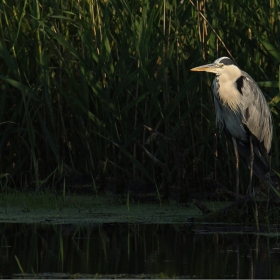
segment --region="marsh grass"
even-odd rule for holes
[[[266,207],[265,203],[260,201],[253,203],[244,203],[244,205],[237,207],[230,207],[232,202],[204,202],[204,204],[212,213],[205,215],[192,203],[189,203],[188,207],[171,200],[169,204],[141,204],[128,201],[124,205],[117,197],[110,193],[93,198],[89,196],[80,196],[70,195],[64,198],[47,191],[43,193],[31,194],[22,193],[6,194],[0,194],[0,211],[7,214],[1,218],[6,222],[35,223],[62,223],[66,224],[71,223],[87,224],[88,222],[101,223],[153,223],[157,224],[166,223],[179,224],[194,220],[196,225],[205,223],[209,223],[215,226],[223,225],[230,228],[233,225],[256,227],[256,230],[265,227],[269,230],[279,223],[280,213],[277,204]]]
[[[213,76],[204,74],[200,75],[189,74],[189,68],[212,61],[219,56],[232,54],[238,64],[262,85],[273,114],[275,133],[273,137],[272,166],[276,171],[279,166],[279,89],[280,37],[279,5],[274,1],[225,1],[204,0],[195,2],[170,0],[154,1],[131,1],[123,0],[101,1],[96,0],[69,1],[38,0],[28,1],[1,1],[0,34],[0,127],[1,131],[0,152],[1,188],[11,187],[23,190],[54,186],[62,176],[74,173],[116,178],[119,173],[123,177],[144,182],[160,182],[162,172],[143,152],[135,143],[134,138],[149,150],[153,155],[166,164],[170,174],[170,183],[177,184],[177,159],[165,144],[157,142],[146,145],[148,134],[142,126],[147,125],[169,136],[178,138],[181,122],[185,122],[187,134],[185,141],[185,167],[188,185],[204,184],[202,179],[211,176],[230,188],[235,184],[230,171],[233,166],[231,146],[227,151],[225,137],[215,129],[214,111],[210,87]],[[241,178],[248,178],[245,167]],[[245,191],[248,182],[241,179]]]
[[[23,193],[16,192],[12,193],[5,193],[7,194],[2,193],[0,197],[0,200],[1,206],[7,208],[13,206],[21,206],[23,211],[29,209],[30,212],[30,209],[34,210],[39,208],[52,209],[57,208],[57,205],[61,204],[64,201],[62,197],[57,196],[54,194],[50,192],[46,192],[38,194],[28,193]]]
[[[267,207],[266,203],[259,200],[254,200],[256,201],[243,202],[243,204],[238,206],[230,204],[229,202],[227,206],[225,203],[220,203],[216,208],[216,203],[212,203],[212,208],[210,202],[204,204],[213,212],[211,214],[195,217],[196,224],[199,224],[200,222],[207,223],[214,225],[224,224],[224,226],[229,228],[235,225],[243,226],[254,227],[256,232],[263,231],[269,232],[275,230],[275,229],[279,230],[278,227],[280,216],[279,205],[276,203],[271,203],[269,207]]]

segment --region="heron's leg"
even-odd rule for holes
[[[235,156],[236,162],[236,200],[239,200],[239,158],[237,145],[236,140],[233,136],[232,138],[234,149]]]
[[[249,195],[253,194],[252,193],[252,182],[253,172],[254,156],[253,145],[252,138],[250,135],[250,177],[248,189]]]

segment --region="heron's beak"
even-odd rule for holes
[[[201,72],[199,71],[209,72],[216,73],[217,65],[213,63],[214,64],[209,64],[200,66],[190,69],[192,71],[196,71],[199,72],[197,71]]]

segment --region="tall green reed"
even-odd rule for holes
[[[232,154],[228,155],[225,138],[215,129],[213,104],[210,87],[213,76],[208,75],[194,76],[189,73],[190,67],[211,61],[220,56],[232,54],[239,65],[258,81],[262,81],[273,114],[276,133],[273,140],[272,166],[277,169],[279,162],[278,136],[279,132],[279,69],[280,53],[278,49],[279,35],[278,6],[257,0],[251,5],[242,1],[195,1],[131,1],[122,0],[102,1],[72,1],[34,0],[30,1],[0,1],[1,14],[0,53],[0,77],[1,81],[0,114],[1,133],[0,146],[0,165],[2,174],[10,174],[18,187],[29,186],[37,188],[55,183],[61,176],[71,172],[97,174],[100,170],[99,165],[106,162],[104,173],[108,177],[113,177],[121,171],[124,177],[144,182],[161,181],[161,171],[143,152],[133,139],[144,145],[149,135],[142,125],[147,125],[177,140],[180,134],[180,124],[185,121],[187,136],[184,141],[185,168],[189,185],[203,184],[202,178],[212,176],[226,185],[231,185],[229,170],[233,167]],[[168,165],[172,182],[176,184],[178,164],[176,157],[165,144],[160,142],[151,142],[145,147],[157,158]]]

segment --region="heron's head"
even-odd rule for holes
[[[227,57],[221,57],[214,61],[214,63],[210,64],[208,64],[196,67],[191,69],[191,71],[201,71],[214,73],[217,75],[219,75],[223,73],[228,70],[229,70],[233,67],[237,67],[233,60]]]

